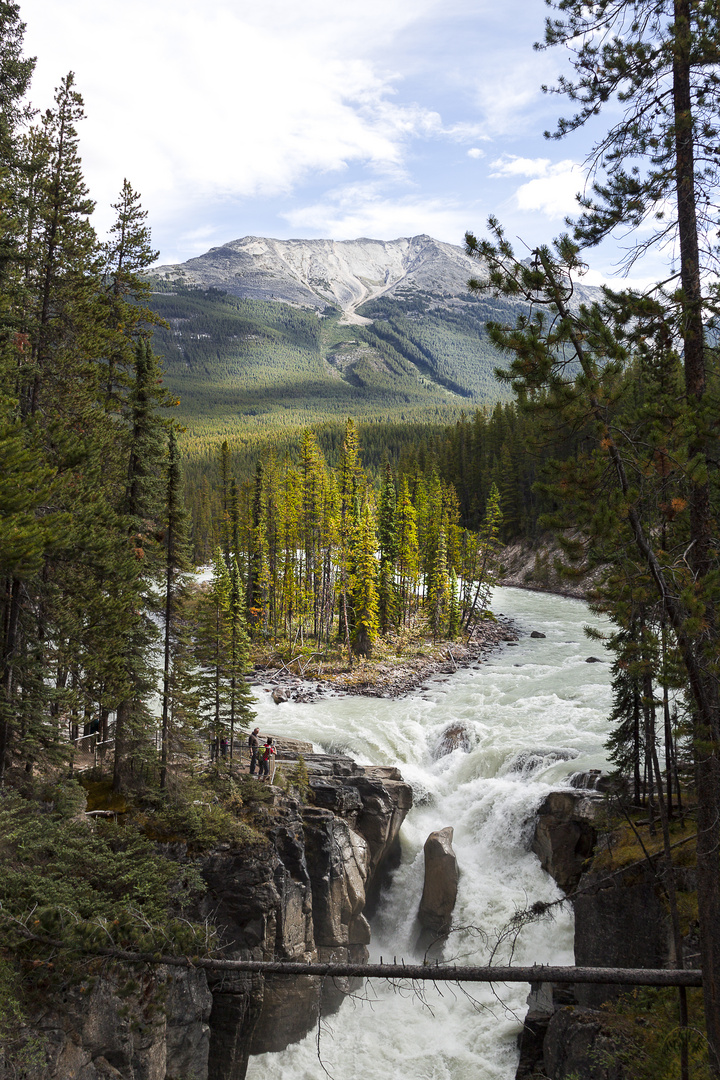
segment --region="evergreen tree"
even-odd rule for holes
[[[396,531],[398,546],[398,556],[397,563],[403,622],[407,624],[413,609],[418,579],[419,556],[416,517],[416,511],[411,499],[406,476],[402,476],[400,483],[400,489],[397,507],[397,520]]]
[[[375,518],[369,500],[366,498],[361,512],[354,549],[355,553],[353,572],[350,585],[353,615],[352,648],[357,656],[369,657],[378,634],[377,565],[376,559],[377,543]]]
[[[447,626],[450,606],[450,582],[447,564],[447,548],[444,528],[441,526],[437,534],[436,544],[432,556],[432,560],[428,568],[426,606],[427,614],[434,641],[440,637]]]
[[[249,642],[245,625],[243,590],[237,562],[229,571],[221,551],[217,549],[213,563],[213,574],[209,585],[201,591],[197,612],[195,645],[197,661],[200,667],[200,709],[211,746],[224,735],[229,735],[233,742],[235,726],[238,722],[248,723],[253,715],[250,705],[251,693],[244,677],[248,662]]]
[[[488,607],[490,591],[496,580],[495,573],[496,559],[500,546],[500,531],[502,523],[502,512],[500,506],[500,493],[494,484],[490,490],[481,529],[478,535],[477,547],[473,560],[470,580],[476,584],[472,601],[467,608],[464,618],[466,629],[470,634],[478,618]]]
[[[220,462],[221,486],[220,490],[222,510],[221,526],[222,548],[226,559],[229,563],[230,555],[231,528],[229,520],[231,468],[229,444],[225,439],[221,445]]]
[[[114,331],[108,341],[106,385],[107,407],[111,409],[118,407],[117,390],[126,388],[133,366],[135,341],[147,324],[157,324],[161,321],[147,308],[152,286],[142,274],[158,258],[158,252],[151,247],[150,230],[146,223],[147,212],[142,209],[139,195],[125,178],[118,202],[112,205],[117,217],[111,227],[108,241],[102,246],[101,255],[102,280],[108,325]]]
[[[24,57],[22,49],[25,25],[19,18],[19,5],[4,0],[0,5],[0,393],[13,393],[18,349],[25,341],[16,335],[24,331],[18,310],[18,300],[22,288],[23,226],[26,220],[27,208],[24,204],[23,166],[20,133],[32,115],[25,101],[36,60]]]
[[[359,522],[359,503],[361,491],[361,470],[359,458],[359,448],[356,428],[352,420],[347,419],[338,482],[339,512],[339,548],[341,605],[340,610],[340,636],[345,639],[350,656],[351,637],[354,631],[354,618],[349,585],[354,573],[354,563],[352,539]]]
[[[62,82],[56,94],[54,109],[46,111],[37,142],[38,153],[32,167],[37,174],[35,182],[36,207],[33,211],[26,258],[26,294],[28,301],[25,329],[29,336],[30,350],[21,400],[24,414],[35,415],[41,407],[45,424],[72,400],[79,389],[77,375],[92,379],[94,362],[99,347],[97,318],[93,316],[98,304],[99,246],[89,219],[94,207],[83,178],[79,153],[77,124],[83,117],[83,101],[76,89],[72,72]]]
[[[171,427],[168,434],[168,455],[166,473],[165,518],[165,586],[163,676],[161,727],[161,756],[160,787],[165,788],[171,744],[171,718],[173,714],[173,689],[177,689],[180,680],[173,679],[173,671],[176,655],[179,651],[179,637],[176,627],[179,611],[179,596],[185,583],[180,575],[189,569],[188,544],[186,530],[186,515],[182,493],[182,474],[180,457],[175,430]]]
[[[461,606],[459,600],[459,588],[457,574],[453,567],[450,573],[450,589],[448,619],[448,637],[452,640],[459,636],[461,625]]]
[[[378,512],[378,539],[380,558],[379,589],[379,614],[381,634],[385,635],[391,627],[396,625],[398,604],[395,583],[395,567],[398,556],[398,541],[396,531],[396,506],[397,502],[395,484],[390,464],[386,461],[381,485]]]
[[[266,494],[264,488],[264,465],[259,459],[256,465],[252,502],[252,517],[250,525],[250,549],[248,561],[247,590],[247,601],[254,623],[263,620],[265,609],[263,587],[266,581],[267,571],[266,532],[267,527],[266,502]],[[235,488],[231,492],[231,518],[235,518],[236,508],[233,496]],[[235,523],[233,519],[231,531],[235,532]]]
[[[300,470],[301,482],[302,515],[301,522],[304,558],[304,573],[301,587],[305,613],[312,616],[313,635],[317,638],[320,624],[320,588],[322,573],[321,551],[322,545],[322,526],[325,478],[324,462],[320,453],[315,435],[309,431],[305,431],[302,437]]]
[[[165,422],[160,415],[160,408],[168,402],[162,387],[158,360],[147,341],[142,339],[136,344],[134,377],[128,398],[128,466],[122,505],[124,525],[131,552],[135,559],[135,595],[128,595],[127,632],[118,650],[124,668],[123,681],[129,692],[117,705],[113,785],[116,792],[122,788],[127,763],[147,746],[150,726],[147,713],[147,697],[154,684],[149,653],[157,632],[149,617],[150,587],[161,569],[156,547],[156,525],[162,513],[162,468],[165,444]]]
[[[230,587],[227,593],[225,618],[227,629],[225,676],[229,683],[228,706],[228,714],[230,737],[230,757],[234,755],[235,732],[238,721],[248,726],[254,715],[251,707],[252,695],[245,677],[249,660],[249,639],[246,626],[244,602],[244,594],[238,562],[234,559],[230,571]]]
[[[7,506],[13,518],[7,523],[22,527],[6,548],[10,572],[4,581],[2,658],[3,716],[0,731],[0,772],[3,776],[12,752],[18,754],[29,770],[42,752],[50,754],[62,748],[59,704],[68,680],[67,651],[54,622],[76,598],[66,592],[77,534],[73,526],[82,506],[83,472],[91,468],[103,443],[97,399],[94,359],[101,345],[103,330],[97,300],[96,238],[87,217],[93,208],[82,178],[75,126],[82,114],[82,103],[69,76],[58,90],[55,106],[19,148],[17,142],[9,151],[0,182],[11,184],[13,205],[19,215],[13,230],[13,257],[3,264],[4,328],[0,337],[4,391],[0,406]],[[9,34],[0,51],[7,83],[3,83],[4,137],[11,139],[23,109],[15,97],[32,68],[18,59],[21,30],[14,5],[3,5],[0,15]],[[43,556],[42,573],[33,573],[31,565]]]
[[[232,584],[222,552],[218,549],[214,555],[211,581],[201,591],[198,601],[195,634],[195,652],[200,671],[199,685],[200,695],[200,711],[209,743],[212,748],[225,732],[228,715],[227,684],[225,680],[228,638],[227,629],[227,614]]]

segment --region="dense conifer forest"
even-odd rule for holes
[[[558,534],[568,577],[597,570],[590,604],[611,617],[614,701],[610,756],[628,783],[626,807],[659,824],[670,866],[669,822],[696,815],[698,900],[710,1076],[720,1075],[720,879],[720,713],[718,689],[718,419],[717,292],[704,287],[715,258],[702,259],[717,182],[714,163],[693,177],[693,160],[717,134],[709,100],[717,91],[717,13],[676,0],[673,33],[656,25],[650,36],[673,82],[672,115],[657,101],[640,20],[598,52],[601,17],[574,0],[559,5],[569,21],[548,24],[548,43],[573,46],[579,83],[563,85],[580,110],[557,134],[580,128],[614,92],[630,59],[639,65],[626,116],[595,149],[609,161],[609,181],[588,195],[573,237],[518,259],[496,221],[485,243],[468,234],[468,252],[482,260],[472,304],[438,313],[418,294],[399,306],[376,300],[363,311],[373,324],[345,327],[335,312],[313,313],[150,281],[155,254],[139,194],[124,179],[107,240],[97,237],[78,146],[83,100],[70,72],[42,115],[25,105],[35,62],[25,57],[19,7],[5,0],[0,5],[0,610],[0,853],[11,870],[1,878],[0,988],[8,987],[0,1034],[9,1040],[23,1010],[24,961],[41,960],[43,943],[61,938],[72,951],[101,939],[146,949],[206,950],[206,929],[181,922],[185,900],[202,886],[158,855],[152,841],[181,835],[201,849],[223,835],[248,844],[262,839],[238,810],[263,798],[216,769],[212,780],[223,799],[211,805],[193,768],[224,737],[232,744],[253,717],[247,674],[252,649],[271,644],[281,657],[333,647],[351,664],[412,624],[432,639],[468,636],[486,614],[502,541]],[[573,283],[583,268],[578,243],[593,246],[621,222],[649,221],[670,188],[676,196],[672,222],[682,254],[678,280],[648,294],[607,291],[596,305],[571,303]],[[86,738],[106,753],[85,789],[100,807],[133,808],[132,824],[82,831],[72,819],[86,800],[73,774]],[[623,170],[623,149],[629,139],[649,161],[647,178]],[[682,966],[684,926],[669,890],[677,963]],[[498,389],[489,374],[499,355],[505,366]],[[687,1035],[680,1036],[681,1075],[687,1076]],[[496,298],[516,304],[511,326]],[[576,45],[581,23],[590,44]]]
[[[504,308],[489,302],[466,302],[456,308],[436,303],[419,320],[411,318],[423,297],[414,292],[412,301],[376,301],[362,309],[375,320],[370,324],[346,323],[338,310],[328,306],[323,313],[282,303],[238,298],[215,289],[191,288],[181,283],[167,283],[151,276],[153,308],[166,322],[155,326],[154,348],[162,358],[168,387],[180,400],[178,414],[193,442],[229,437],[237,430],[282,437],[287,431],[322,423],[343,423],[347,416],[373,423],[446,423],[468,409],[509,396],[492,376],[497,354],[484,329],[488,317]]]
[[[208,338],[249,338],[254,359],[251,366],[222,376],[265,391],[266,372],[286,366],[289,396],[312,396],[312,366],[308,359],[325,330],[316,316],[264,304],[261,327],[256,306],[203,294],[203,308],[194,314],[197,296],[153,294],[145,272],[156,257],[139,196],[126,179],[114,208],[117,217],[106,241],[99,241],[91,222],[94,206],[83,179],[78,130],[84,107],[72,73],[61,81],[53,106],[39,117],[23,105],[34,63],[22,57],[22,26],[16,4],[3,10],[3,72],[9,88],[3,114],[2,396],[2,626],[3,690],[0,723],[0,785],[30,782],[53,765],[71,767],[75,749],[92,735],[112,760],[112,790],[121,794],[139,777],[166,789],[174,754],[197,755],[214,739],[233,732],[249,718],[248,663],[250,638],[344,643],[351,657],[370,654],[376,635],[418,619],[437,637],[467,631],[484,610],[501,517],[496,489],[484,493],[477,536],[463,528],[455,491],[414,445],[413,432],[382,424],[364,470],[353,422],[322,430],[334,462],[326,464],[316,435],[293,422],[273,450],[251,438],[239,471],[228,442],[210,444],[212,467],[201,474],[202,436],[180,425],[177,399],[167,390],[155,345],[179,322],[192,321],[193,333],[183,337],[183,361],[203,385],[203,416],[223,413],[208,404]],[[211,581],[199,585],[191,572],[195,562],[212,563]],[[182,446],[190,459],[188,516]],[[336,416],[348,404],[341,394],[332,411]],[[395,469],[385,460],[395,439]],[[398,469],[401,452],[415,464]],[[345,343],[345,328],[328,329]]]

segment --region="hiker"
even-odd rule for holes
[[[259,729],[257,726],[248,737],[248,748],[249,746],[251,756],[250,761],[250,775],[254,775],[259,762]]]
[[[260,761],[259,778],[262,782],[266,777],[269,781],[269,765],[273,755],[277,752],[274,746],[272,737],[268,737],[265,744],[260,751]]]
[[[223,736],[220,741],[220,752],[223,759],[227,759],[228,743],[227,737]]]

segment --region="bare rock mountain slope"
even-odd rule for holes
[[[187,285],[220,288],[231,294],[249,299],[282,301],[322,310],[329,303],[350,314],[369,300],[414,290],[443,297],[467,297],[467,281],[477,270],[477,265],[466,255],[461,247],[436,240],[425,234],[414,237],[385,241],[364,238],[348,241],[322,239],[300,240],[280,240],[248,236],[231,242],[181,264],[158,267],[153,273],[156,277],[180,280]]]

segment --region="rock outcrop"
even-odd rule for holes
[[[231,958],[363,963],[366,959],[370,932],[366,917],[368,902],[379,890],[382,876],[399,850],[399,829],[412,803],[412,792],[396,768],[362,767],[344,756],[304,754],[314,805],[302,805],[276,791],[270,850],[214,852],[204,860],[203,873],[208,886],[204,912],[221,928],[224,954]],[[336,1008],[351,987],[347,981],[322,984],[318,978],[283,979],[233,975],[209,981],[213,995],[209,1076],[214,1080],[243,1080],[249,1055],[280,1050],[304,1036],[315,1024],[321,1009],[324,1015]],[[292,760],[298,755],[286,749],[282,757]]]
[[[441,734],[436,746],[433,756],[437,759],[448,755],[458,748],[462,749],[466,753],[470,752],[472,745],[472,737],[468,728],[463,723],[453,723],[445,728]]]
[[[396,768],[362,768],[345,756],[304,754],[312,800],[304,804],[273,786],[271,808],[261,809],[268,841],[236,848],[225,842],[195,862],[208,887],[194,918],[210,920],[218,929],[221,953],[228,959],[365,963],[371,931],[366,916],[369,897],[380,888],[382,876],[399,852],[399,829],[412,803],[412,792]],[[22,1073],[32,1080],[243,1080],[250,1055],[282,1049],[311,1030],[320,1014],[335,1009],[352,987],[348,981],[322,984],[318,977],[270,978],[244,972],[221,973],[159,968],[143,976],[106,966],[89,981],[72,986],[29,1019],[29,1035],[46,1049],[45,1062]],[[295,760],[307,745],[279,740],[283,759]],[[16,1064],[4,1061],[0,1047],[0,1080],[17,1076]],[[183,860],[188,857],[183,844],[168,845],[166,856]]]
[[[591,791],[553,791],[539,808],[533,845],[545,868],[572,898],[575,915],[574,963],[584,967],[664,968],[674,965],[673,940],[662,885],[663,860],[659,856],[610,871],[586,866],[603,828],[603,799]],[[519,1041],[521,1054],[516,1080],[542,1075],[549,1080],[561,1080],[574,1075],[592,1080],[625,1080],[617,1038],[601,1006],[628,989],[614,984],[582,984],[560,988],[544,984],[535,988],[528,999],[529,1011]],[[675,886],[679,893],[693,891],[693,872],[685,867],[674,867]],[[590,778],[597,790],[607,786],[607,778],[597,772],[576,775],[578,784]]]
[[[603,811],[603,801],[601,797],[578,791],[560,790],[550,793],[538,809],[535,831],[531,846],[546,871],[552,876],[563,891],[571,893],[579,881],[585,863],[593,853],[598,833],[598,823]]]
[[[124,969],[105,969],[102,974],[65,988],[61,1006],[51,998],[45,1007],[30,1018],[33,1040],[44,1051],[45,1063],[37,1066],[19,1064],[23,1076],[47,1080],[127,1080],[163,1080],[167,1077],[206,1077],[210,1034],[208,1022],[212,1000],[203,972],[159,967],[150,974],[137,975]],[[14,1077],[20,1075],[13,1062],[5,1062],[0,1051],[0,1076]]]
[[[227,243],[185,263],[158,267],[153,272],[153,277],[180,279],[186,284],[219,287],[235,295],[264,300],[279,300],[323,310],[329,302],[349,312],[375,296],[392,296],[398,289],[405,294],[413,288],[465,298],[467,279],[477,268],[462,248],[424,235],[385,241],[364,238],[355,240],[300,239],[282,240],[249,236]]]
[[[418,919],[422,929],[418,945],[418,951],[424,951],[434,942],[447,936],[451,928],[452,918],[457,896],[459,874],[456,856],[452,846],[453,827],[446,827],[429,835],[424,846],[425,871],[423,892],[418,913]]]
[[[555,1012],[549,1023],[544,1040],[542,1061],[544,1074],[549,1078],[582,1077],[582,1080],[626,1080],[626,1074],[618,1058],[616,1036],[610,1028],[604,1015],[596,1011],[566,1006]]]
[[[581,890],[574,899],[575,921],[575,961],[578,966],[602,967],[662,968],[669,965],[673,956],[671,926],[660,884],[653,868],[645,864],[632,866],[611,876],[604,872],[589,872],[580,879]],[[579,1005],[594,1008],[626,991],[621,987],[610,984],[595,985],[583,984],[575,987],[575,997]]]

